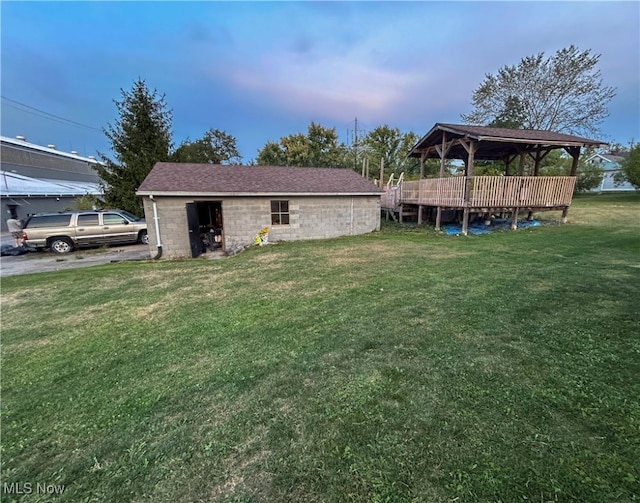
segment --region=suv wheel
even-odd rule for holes
[[[71,241],[67,238],[53,238],[50,243],[50,248],[52,252],[60,254],[65,254],[71,252],[73,249],[73,245]]]
[[[140,231],[138,241],[140,242],[139,243],[147,245],[149,244],[149,237],[147,231]]]

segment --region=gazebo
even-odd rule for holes
[[[396,187],[386,186],[382,201],[382,209],[395,209],[408,205],[417,206],[418,220],[420,224],[424,207],[436,208],[436,229],[440,228],[442,210],[462,210],[462,233],[467,235],[470,213],[511,213],[512,222],[511,227],[516,228],[519,211],[529,211],[529,216],[534,211],[562,210],[562,222],[565,222],[574,189],[579,158],[582,148],[605,146],[604,142],[571,135],[541,130],[528,130],[436,123],[428,133],[420,139],[408,155],[421,159],[420,181],[403,181]],[[569,176],[538,176],[541,162],[549,152],[556,149],[564,149],[573,159]],[[475,160],[502,160],[506,168],[503,176],[472,176]],[[456,159],[464,161],[464,176],[445,177],[445,159]],[[440,158],[440,172],[438,178],[424,179],[424,161],[431,158]],[[531,158],[534,164],[532,176],[523,176],[526,158]],[[512,168],[517,158],[517,167]]]

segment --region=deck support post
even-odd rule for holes
[[[565,207],[562,212],[561,221],[563,224],[567,223],[567,221],[568,207]]]
[[[463,212],[462,232],[461,233],[466,236],[468,233],[469,213],[469,207],[465,205]]]
[[[417,223],[419,225],[423,224],[422,223],[422,207],[419,203],[418,205]]]
[[[518,211],[519,211],[518,207],[515,207],[513,212],[511,226],[510,225],[511,230],[515,230],[517,229]]]
[[[435,229],[436,231],[440,231],[441,221],[442,214],[442,210],[441,206],[437,206],[436,214]]]

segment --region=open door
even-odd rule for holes
[[[191,254],[192,258],[198,257],[202,252],[202,241],[200,235],[200,228],[197,208],[195,203],[186,203],[186,209],[188,226]]]

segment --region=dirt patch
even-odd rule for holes
[[[48,346],[54,343],[50,338],[40,338],[38,339],[33,339],[14,344],[9,344],[3,343],[3,351],[9,352],[12,354],[19,353],[25,351],[33,350]]]

